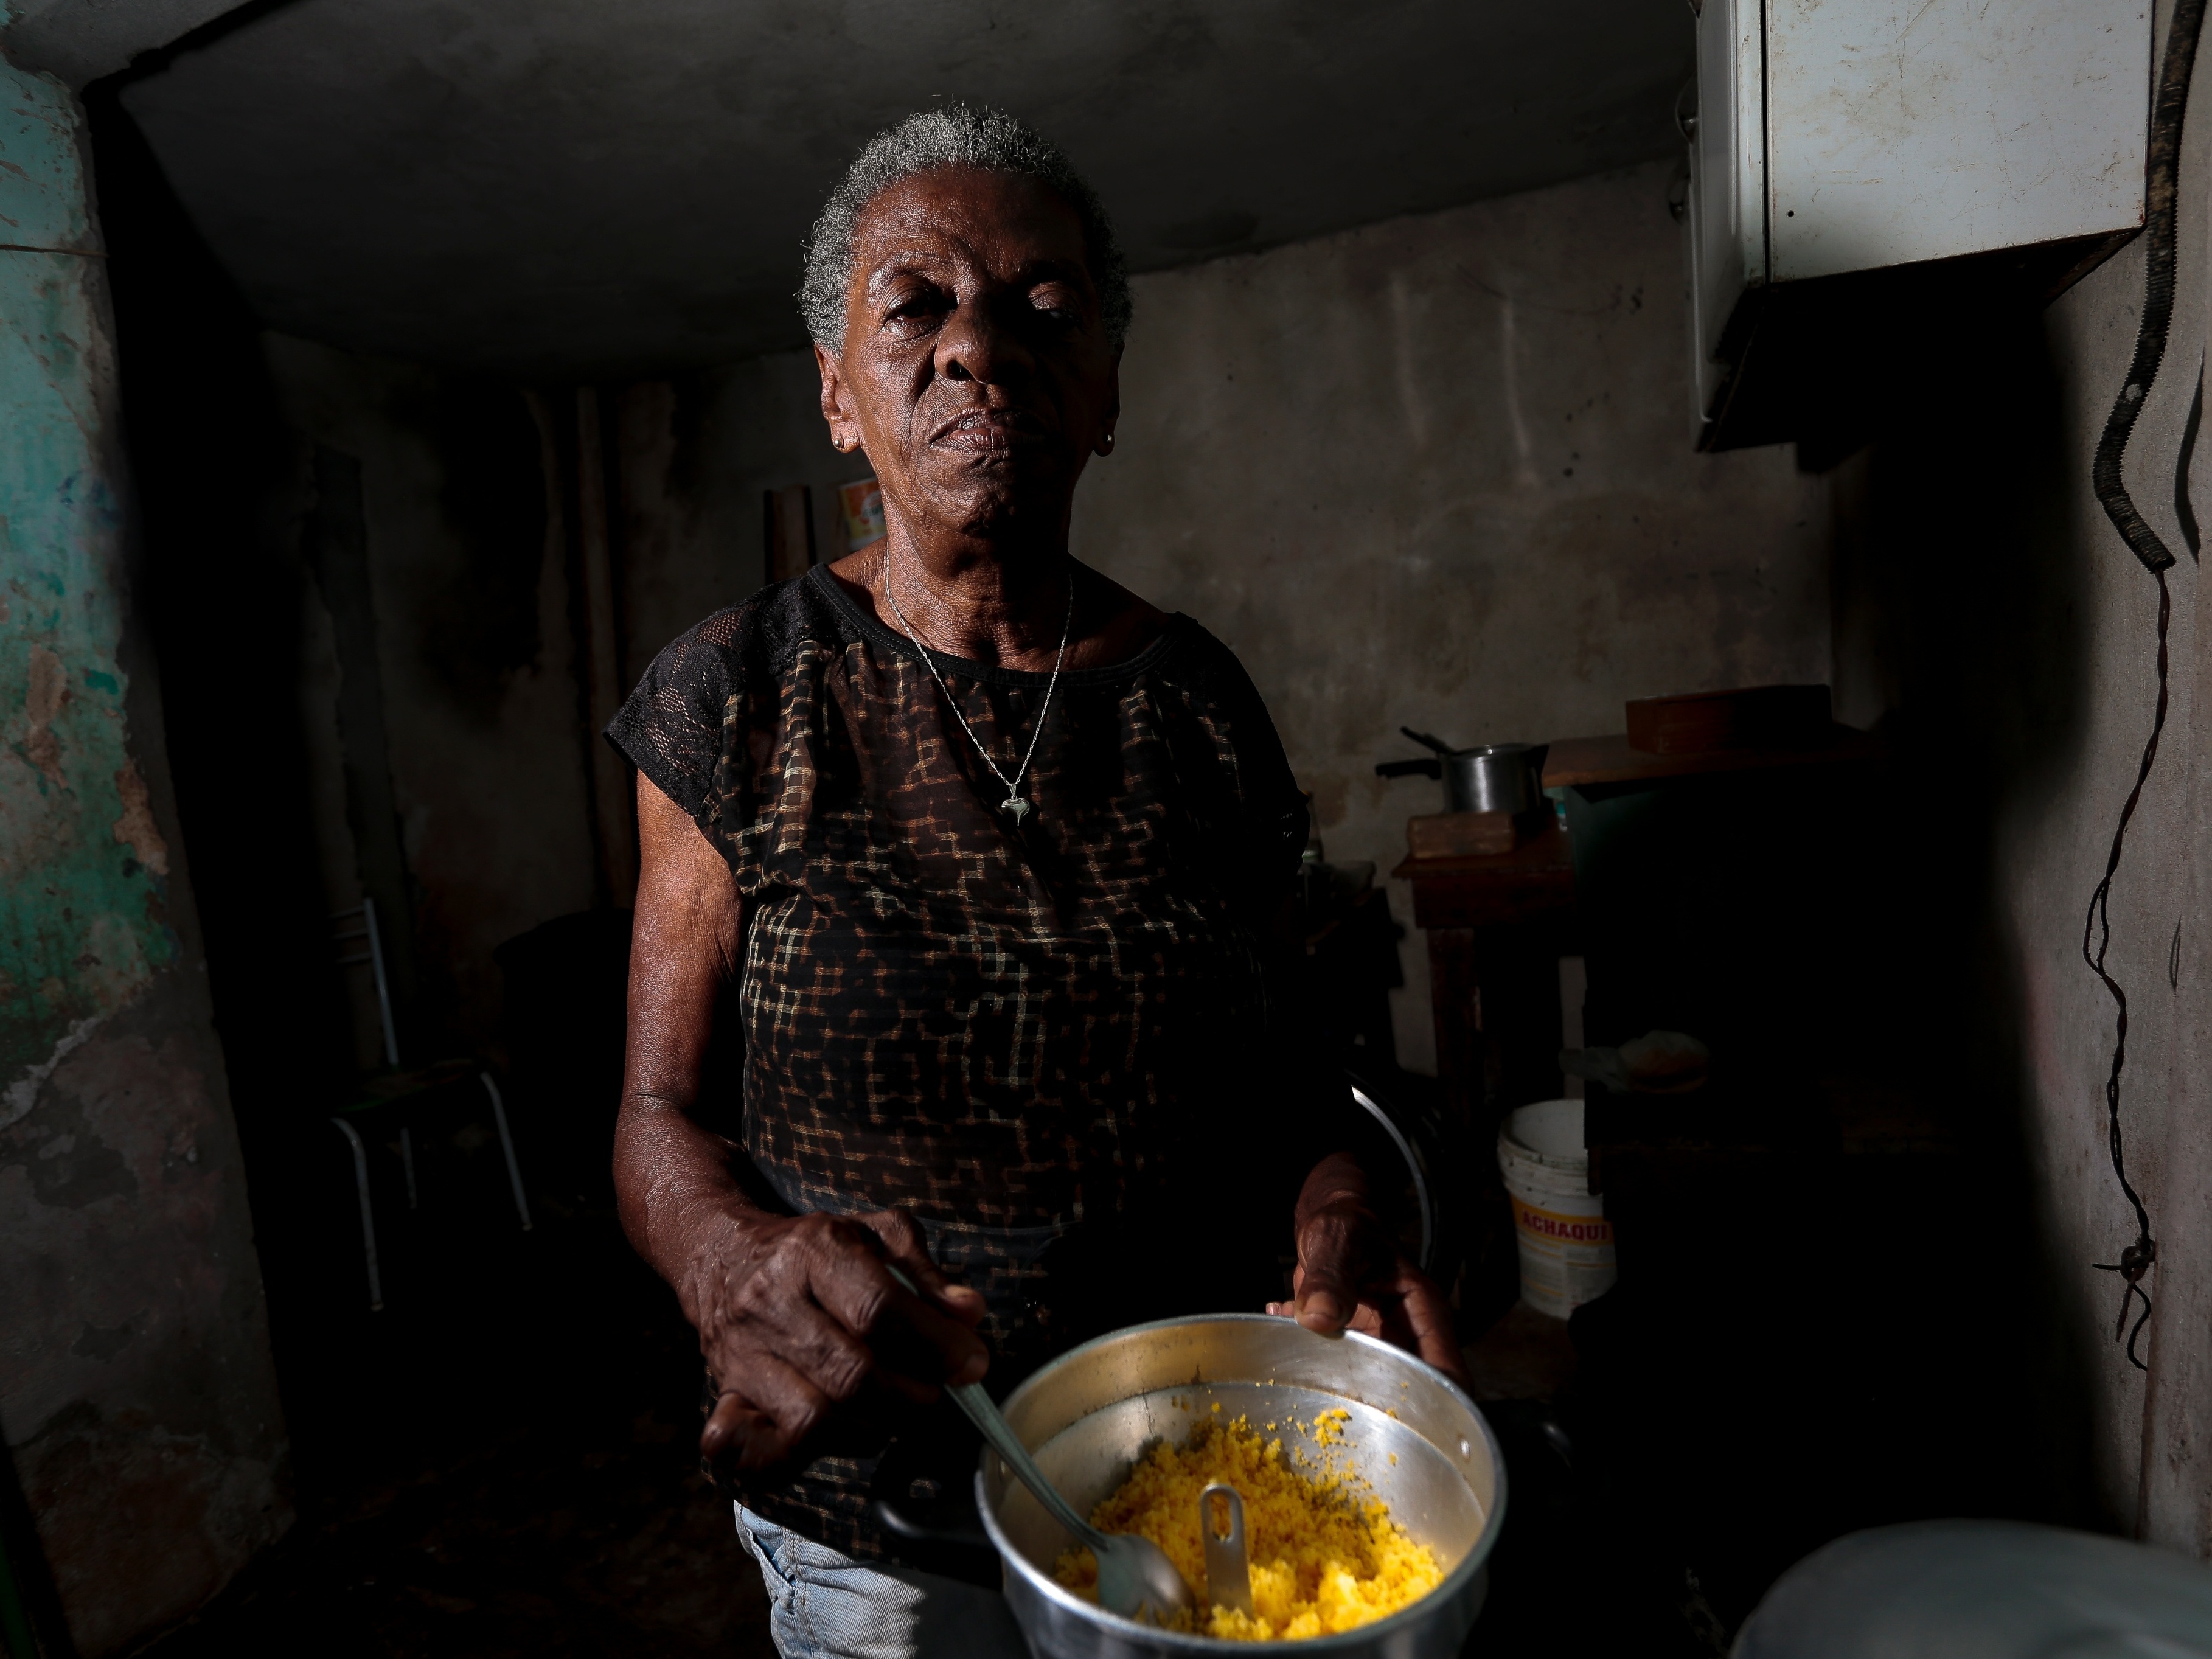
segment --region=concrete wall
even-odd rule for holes
[[[1375,761],[1414,752],[1395,729],[1405,723],[1468,744],[1618,732],[1627,696],[1828,675],[1828,489],[1777,450],[1702,458],[1689,452],[1682,255],[1662,164],[1136,280],[1137,320],[1122,367],[1125,414],[1115,456],[1091,467],[1077,500],[1076,553],[1158,604],[1192,613],[1238,652],[1270,703],[1302,783],[1315,793],[1328,856],[1391,866],[1404,854],[1404,817],[1441,807],[1434,785],[1376,780]],[[757,360],[678,386],[635,388],[623,404],[632,651],[641,665],[668,636],[759,582],[762,489],[852,475],[825,441],[810,360],[798,354]],[[1403,953],[1408,986],[1394,999],[1401,1057],[1419,1070],[1434,1066],[1425,949],[1416,933]],[[1395,914],[1411,921],[1403,887],[1392,892]]]
[[[1269,702],[1332,856],[1394,865],[1404,854],[1404,817],[1442,806],[1425,781],[1376,780],[1374,761],[1417,752],[1396,732],[1404,724],[1467,744],[1620,732],[1626,697],[1828,676],[1826,487],[1797,473],[1784,450],[1699,457],[1687,447],[1682,258],[1662,164],[1144,279],[1124,374],[1122,441],[1087,482],[1077,517],[1076,552],[1158,604],[1194,614],[1239,652]],[[1395,1019],[1401,1054],[1419,1070],[1433,1066],[1425,951],[1413,948]],[[1398,887],[1393,913],[1410,920],[1410,896]]]
[[[504,939],[594,902],[594,858],[585,794],[589,757],[600,744],[579,707],[567,515],[555,400],[274,335],[264,337],[265,356],[299,453],[294,505],[301,560],[311,568],[301,628],[301,722],[307,738],[325,902],[334,912],[378,890],[377,861],[366,840],[396,830],[403,890],[384,906],[395,951],[412,958],[412,1029],[401,1034],[409,1064],[497,1043],[502,984],[491,952]],[[343,535],[319,497],[318,447],[325,466],[358,463],[359,536],[367,584],[354,592],[320,538]],[[358,1058],[364,1070],[381,1064],[369,980],[362,973],[351,981]],[[374,681],[378,721],[346,720],[343,702],[349,668]],[[383,804],[365,813],[348,770],[382,774]],[[356,653],[345,661],[349,611]]]
[[[1948,872],[1955,914],[1899,916],[1900,961],[1938,954],[1955,1014],[1966,1109],[2017,1144],[2031,1182],[2040,1260],[1980,1261],[1972,1273],[2035,1274],[2047,1323],[2048,1374],[2021,1383],[2056,1391],[2081,1445],[2058,1475],[2083,1516],[2201,1554],[2212,1554],[2212,643],[2200,627],[2199,565],[2177,501],[2195,516],[2212,507],[2203,448],[2189,436],[2207,338],[2209,121],[2191,123],[2182,172],[2179,300],[2165,364],[2131,438],[2125,477],[2137,504],[2180,560],[2169,574],[2171,677],[2166,728],[2111,891],[2108,967],[2129,1000],[2121,1107],[2127,1175],[2147,1204],[2159,1256],[2147,1284],[2157,1310],[2129,1363],[2119,1278],[2093,1265],[2116,1262],[2137,1229],[2108,1155],[2106,1087],[2116,1041],[2115,1003],[2083,959],[2084,919],[2154,722],[2159,586],[2109,524],[2090,489],[2091,461],[2107,414],[2125,383],[2142,301],[2143,248],[2127,248],[2035,319],[1977,327],[1972,319],[1923,367],[1930,398],[1900,398],[1891,431],[1840,472],[1837,661],[1840,713],[1861,722],[1883,718],[1898,741],[1905,800],[1925,803],[1923,857]]]
[[[749,359],[707,374],[626,387],[618,400],[624,582],[629,654],[640,673],[661,646],[704,616],[761,586],[766,572],[763,492],[805,484],[814,498],[817,551],[824,562],[842,556],[842,533],[833,520],[836,484],[870,474],[865,456],[840,454],[832,448],[818,410],[818,380],[811,353],[787,353]]]
[[[88,1656],[119,1651],[200,1603],[288,1525],[285,1442],[232,1119],[164,761],[160,702],[128,605],[112,338],[81,155],[82,112],[58,83],[1,66],[9,112],[0,132],[0,208],[15,248],[0,253],[0,1425],[76,1648]]]

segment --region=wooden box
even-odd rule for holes
[[[1441,813],[1411,817],[1407,821],[1408,856],[1416,859],[1499,855],[1513,852],[1522,839],[1520,826],[1514,815],[1501,811]]]
[[[1626,704],[1627,738],[1632,749],[1657,755],[1692,754],[1738,749],[1801,747],[1818,744],[1828,735],[1832,721],[1830,690],[1826,684],[1767,686],[1629,700]]]

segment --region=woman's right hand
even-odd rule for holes
[[[718,1468],[759,1468],[789,1461],[835,1409],[878,1386],[918,1401],[933,1399],[940,1384],[980,1379],[988,1355],[975,1329],[984,1312],[979,1294],[947,1280],[927,1255],[920,1227],[904,1213],[788,1217],[765,1212],[748,1200],[732,1173],[742,1151],[693,1120],[719,997],[735,981],[743,939],[742,907],[726,863],[684,810],[641,773],[636,784],[641,866],[634,918],[624,1091],[616,1129],[614,1171],[623,1224],[635,1246],[677,1291],[721,1394],[702,1438],[702,1453]],[[896,1261],[920,1290],[902,1289],[886,1269]]]
[[[791,1461],[835,1410],[877,1386],[921,1405],[934,1401],[942,1384],[972,1382],[984,1375],[988,1353],[975,1329],[985,1310],[981,1295],[945,1278],[927,1255],[920,1227],[904,1212],[786,1217],[733,1206],[702,1224],[691,1265],[678,1289],[720,1395],[701,1437],[702,1455],[717,1470],[756,1470]],[[887,1271],[895,1261],[918,1289],[907,1291]]]

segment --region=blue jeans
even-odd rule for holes
[[[771,1634],[781,1659],[1030,1659],[1030,1650],[1002,1595],[969,1583],[901,1566],[860,1562],[760,1517],[739,1504],[735,1509],[739,1535],[760,1565],[769,1599]]]

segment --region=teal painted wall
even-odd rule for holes
[[[0,1069],[9,1076],[0,1126],[29,1109],[26,1072],[141,994],[179,951],[165,907],[170,861],[127,741],[120,565],[122,515],[112,471],[113,378],[98,295],[94,231],[87,206],[72,99],[61,86],[8,70],[0,126],[0,228],[10,246],[0,253],[0,403],[9,438],[0,452]]]
[[[167,774],[159,695],[130,614],[130,497],[122,463],[112,327],[77,102],[60,83],[0,64],[0,1424],[78,1652],[88,1659],[129,1650],[204,1602],[289,1524],[285,1441],[236,1137]]]

